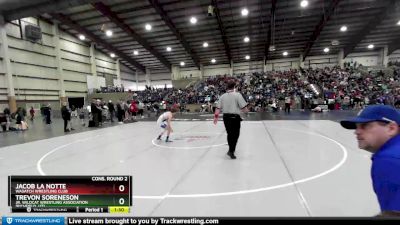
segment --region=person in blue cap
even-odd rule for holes
[[[367,107],[359,112],[357,117],[346,120],[340,122],[343,127],[347,129],[354,129],[358,143],[358,147],[373,153],[372,158],[371,176],[373,184],[373,188],[376,194],[381,209],[381,213],[377,216],[400,216],[400,126],[400,113],[394,107],[386,105],[375,105]]]

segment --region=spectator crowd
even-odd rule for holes
[[[144,91],[131,92],[130,99],[125,99],[114,103],[94,99],[92,103],[82,108],[71,107],[67,104],[63,104],[62,110],[62,117],[64,121],[64,131],[73,130],[70,120],[79,116],[82,125],[86,125],[85,120],[89,120],[89,127],[95,127],[102,126],[103,121],[120,122],[136,121],[137,118],[142,118],[147,114],[153,113],[157,116],[162,112],[173,106],[181,108],[181,112],[186,111],[187,104],[200,104],[203,112],[212,112],[219,98],[225,91],[225,86],[228,80],[235,79],[236,83],[236,90],[240,92],[248,103],[251,112],[275,112],[281,110],[288,112],[292,109],[318,111],[322,111],[321,104],[327,110],[358,110],[367,105],[379,104],[393,105],[400,109],[400,69],[394,69],[393,74],[386,74],[381,71],[365,73],[353,67],[342,69],[338,67],[327,68],[320,69],[306,69],[282,71],[274,71],[263,73],[241,74],[233,76],[221,75],[206,78],[184,89],[166,88],[155,89],[147,86]],[[0,123],[3,131],[10,130],[25,130],[29,127],[26,122],[27,114],[26,109],[19,107],[15,113],[6,108],[0,114]],[[45,105],[40,109],[45,123],[50,124],[52,111],[50,105]],[[35,112],[32,107],[29,111],[31,121],[35,116]],[[123,90],[109,88],[104,92],[117,92]],[[12,120],[17,121],[15,126],[10,125]]]

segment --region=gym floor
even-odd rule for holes
[[[7,204],[7,176],[12,175],[133,175],[133,206],[130,216],[234,216],[311,217],[373,216],[379,212],[379,206],[372,188],[370,176],[371,154],[358,149],[353,132],[344,129],[335,121],[356,114],[352,111],[347,112],[331,112],[318,114],[294,112],[290,115],[282,113],[272,114],[252,114],[243,121],[236,154],[238,158],[232,161],[227,155],[226,134],[222,120],[215,126],[211,121],[212,115],[195,115],[177,116],[177,121],[173,122],[172,144],[154,140],[159,131],[153,118],[133,123],[115,126],[107,125],[100,129],[90,129],[76,125],[76,131],[64,135],[61,120],[55,119],[53,125],[49,126],[38,120],[28,131],[0,133],[0,214],[4,215],[11,214]]]

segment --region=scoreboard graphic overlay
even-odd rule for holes
[[[11,212],[31,212],[33,213],[48,212],[97,213],[128,213],[132,204],[132,176],[8,176],[8,187],[9,191],[8,200],[8,206],[11,207]]]

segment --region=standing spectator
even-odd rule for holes
[[[3,112],[6,117],[8,116],[9,118],[10,114],[11,114],[9,109],[7,108],[6,107],[3,111]]]
[[[71,113],[67,106],[67,102],[63,102],[63,105],[61,109],[62,118],[64,121],[64,132],[70,132],[70,129],[66,128],[68,127],[68,124],[71,119]]]
[[[144,107],[145,107],[143,102],[141,101],[139,101],[137,102],[138,106],[138,113],[141,118],[144,118],[144,114],[143,116],[144,112]]]
[[[167,105],[166,101],[162,101],[161,105],[162,111],[162,112],[166,112],[167,110]]]
[[[103,122],[103,107],[102,107],[103,105],[101,100],[99,99],[97,99],[96,102],[96,106],[98,114],[98,126],[102,126]]]
[[[71,117],[77,118],[78,117],[77,110],[77,109],[73,104],[70,109],[71,111]]]
[[[5,108],[3,111],[4,117],[3,122],[2,120],[1,124],[4,132],[4,127],[5,129],[5,131],[9,131],[10,125],[11,124],[10,111],[8,108]]]
[[[345,110],[349,110],[350,108],[350,103],[351,105],[350,98],[347,94],[343,99],[342,104],[342,109]]]
[[[347,120],[341,121],[341,125],[347,129],[355,129],[355,134],[357,138],[359,148],[366,150],[373,153],[372,160],[371,174],[374,191],[375,191],[381,210],[380,216],[400,216],[400,141],[400,113],[394,108],[390,106],[380,105],[369,106],[362,110],[357,117]]]
[[[278,112],[278,108],[277,104],[276,99],[273,99],[271,103],[271,106],[272,112]]]
[[[100,123],[102,115],[102,113],[100,107],[100,100],[96,100],[94,98],[91,104],[91,112],[92,116],[93,124],[94,127],[98,127]]]
[[[123,102],[120,100],[117,104],[117,114],[118,122],[121,123],[123,122],[124,112],[123,106]]]
[[[290,115],[291,100],[290,95],[287,95],[285,98],[285,113],[287,111]]]
[[[107,104],[110,115],[110,118],[111,122],[114,122],[113,118],[114,116],[115,110],[114,103],[113,105],[112,100],[109,100],[108,105]]]
[[[0,125],[2,129],[3,132],[5,132],[9,130],[9,125],[6,115],[4,113],[0,113]]]
[[[49,103],[48,105],[44,107],[44,113],[46,124],[51,124],[52,120],[51,122],[51,106]]]
[[[130,120],[131,118],[130,109],[130,105],[129,101],[125,101],[127,102],[124,102],[124,108],[125,116],[124,121]]]
[[[82,126],[85,126],[85,113],[86,107],[83,106],[82,108],[78,109],[79,117],[80,121]]]
[[[18,130],[26,130],[28,128],[26,123],[25,121],[25,117],[23,112],[23,108],[20,107],[19,106],[15,115],[17,127]]]
[[[160,110],[159,106],[157,102],[156,102],[154,103],[153,104],[153,108],[155,112],[157,117],[160,115]]]
[[[30,114],[31,118],[30,118],[32,122],[34,119],[35,111],[32,105],[31,108],[29,112],[30,112]]]
[[[138,108],[135,100],[132,100],[130,106],[130,112],[133,117],[133,119],[137,120],[136,119],[137,113],[138,112]]]

